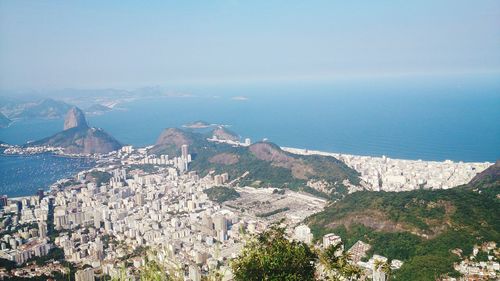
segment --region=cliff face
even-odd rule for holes
[[[64,124],[64,130],[49,137],[32,143],[29,145],[44,145],[58,147],[62,147],[66,153],[84,154],[107,153],[121,148],[122,146],[117,140],[100,128],[96,128],[88,127],[84,114],[80,109],[73,107],[68,111]]]
[[[67,113],[65,118],[64,125],[64,130],[67,130],[76,127],[88,127],[85,117],[84,113],[80,109],[76,107],[72,107]]]

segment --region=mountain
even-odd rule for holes
[[[44,139],[30,143],[29,145],[44,145],[58,147],[62,147],[66,153],[86,154],[103,153],[107,153],[121,148],[122,146],[117,140],[100,128],[88,127],[84,114],[80,109],[73,107],[67,112],[64,124],[64,130],[54,135]]]
[[[76,107],[72,107],[67,113],[65,118],[64,125],[64,130],[67,130],[76,127],[88,127],[84,113],[80,109]]]
[[[239,141],[240,139],[240,137],[235,133],[221,126],[219,126],[213,130],[212,131],[212,136],[218,138],[216,139],[222,140]]]
[[[198,144],[204,143],[204,141],[202,136],[191,132],[187,132],[176,128],[167,128],[161,133],[156,142],[154,146],[150,151],[150,153],[157,154],[165,154],[171,156],[176,156],[180,155],[180,149],[183,144],[191,145],[196,142]]]
[[[112,110],[111,108],[104,105],[98,104],[94,104],[86,108],[85,112],[88,114],[92,114],[96,115],[97,114],[101,114],[109,111]]]
[[[155,154],[166,154],[170,156],[180,156],[181,145],[185,144],[189,145],[189,153],[193,156],[193,161],[190,165],[190,169],[198,171],[203,177],[211,171],[219,173],[228,173],[231,180],[239,178],[237,184],[241,186],[268,187],[288,188],[310,192],[324,197],[335,198],[340,197],[347,192],[348,186],[359,184],[358,173],[334,157],[320,156],[304,156],[292,154],[284,151],[278,146],[269,142],[260,142],[247,147],[234,147],[228,144],[211,142],[206,139],[211,135],[204,135],[200,133],[190,132],[174,128],[164,129],[155,145],[149,152]],[[240,177],[247,172],[246,176]]]
[[[497,216],[500,212],[500,181],[498,163],[477,176],[470,184],[446,190],[419,190],[399,193],[362,191],[351,194],[340,200],[327,206],[325,210],[306,219],[316,238],[320,239],[324,234],[332,232],[340,235],[348,248],[359,240],[371,244],[372,248],[369,254],[379,254],[390,258],[404,260],[403,267],[394,273],[395,280],[433,280],[442,275],[455,276],[459,273],[454,270],[453,264],[470,255],[474,245],[480,245],[484,242],[492,241],[496,242],[500,241],[500,221]],[[458,248],[462,252],[461,257],[454,253]]]
[[[500,160],[497,160],[497,162],[489,167],[485,170],[482,172],[478,174],[470,181],[469,186],[479,186],[481,187],[493,185],[500,185]]]
[[[12,118],[21,118],[25,119],[36,118],[60,118],[64,116],[67,111],[71,108],[71,105],[64,102],[51,99],[45,99],[33,104],[27,104],[23,110],[13,115]]]
[[[0,128],[5,128],[9,126],[12,121],[3,114],[0,111]]]

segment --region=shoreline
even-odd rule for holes
[[[284,151],[299,155],[318,155],[334,157],[359,173],[360,178],[369,190],[376,191],[390,191],[395,192],[416,190],[419,189],[447,189],[469,183],[475,176],[495,163],[489,162],[455,162],[451,160],[439,161],[410,160],[406,159],[394,159],[384,156],[378,157],[354,155],[286,147],[280,147]]]
[[[281,149],[287,152],[300,155],[314,155],[331,156],[336,158],[341,157],[358,157],[380,159],[385,159],[383,158],[399,161],[423,162],[430,163],[447,163],[470,164],[488,164],[492,165],[496,162],[484,161],[473,161],[469,162],[465,161],[443,160],[444,161],[434,160],[411,159],[397,158],[393,158],[385,155],[381,156],[376,156],[362,155],[343,153],[335,152],[331,152],[301,148],[297,148],[284,146],[280,146]]]

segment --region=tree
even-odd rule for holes
[[[308,245],[302,242],[290,240],[285,237],[284,229],[275,225],[268,230],[252,238],[244,247],[241,254],[232,261],[231,265],[235,281],[242,281],[265,280],[274,281],[303,281],[314,280],[315,268],[315,264],[317,256]]]
[[[325,267],[328,271],[328,280],[357,280],[361,275],[361,269],[355,265],[351,263],[351,258],[350,254],[346,252],[342,252],[341,243],[336,245],[331,245],[324,251],[320,255],[320,261]]]
[[[390,261],[385,261],[377,259],[374,262],[374,267],[376,271],[380,271],[383,272],[386,276],[386,280],[390,280],[390,277],[392,273],[392,270]]]

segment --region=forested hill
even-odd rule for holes
[[[197,171],[203,176],[212,171],[219,173],[228,173],[231,181],[237,179],[236,184],[245,186],[287,188],[305,191],[329,198],[339,198],[347,193],[347,185],[359,185],[358,173],[334,157],[320,156],[305,156],[292,154],[282,150],[279,146],[270,142],[258,142],[248,146],[235,146],[207,141],[207,138],[213,136],[173,128],[169,128],[164,130],[158,138],[156,144],[149,152],[155,154],[166,154],[170,156],[180,156],[181,146],[185,144],[189,145],[189,153],[193,156],[193,161],[190,165],[190,169]]]
[[[329,206],[322,212],[306,219],[317,239],[326,233],[333,232],[339,234],[349,247],[359,239],[372,245],[371,252],[391,258],[404,260],[404,266],[394,274],[397,280],[435,280],[435,277],[445,274],[457,275],[452,265],[461,258],[450,251],[461,248],[464,256],[469,255],[474,245],[489,241],[500,242],[500,195],[499,174],[492,171],[498,167],[493,166],[469,184],[451,189],[434,191],[422,190],[396,193],[378,192],[356,192]]]

